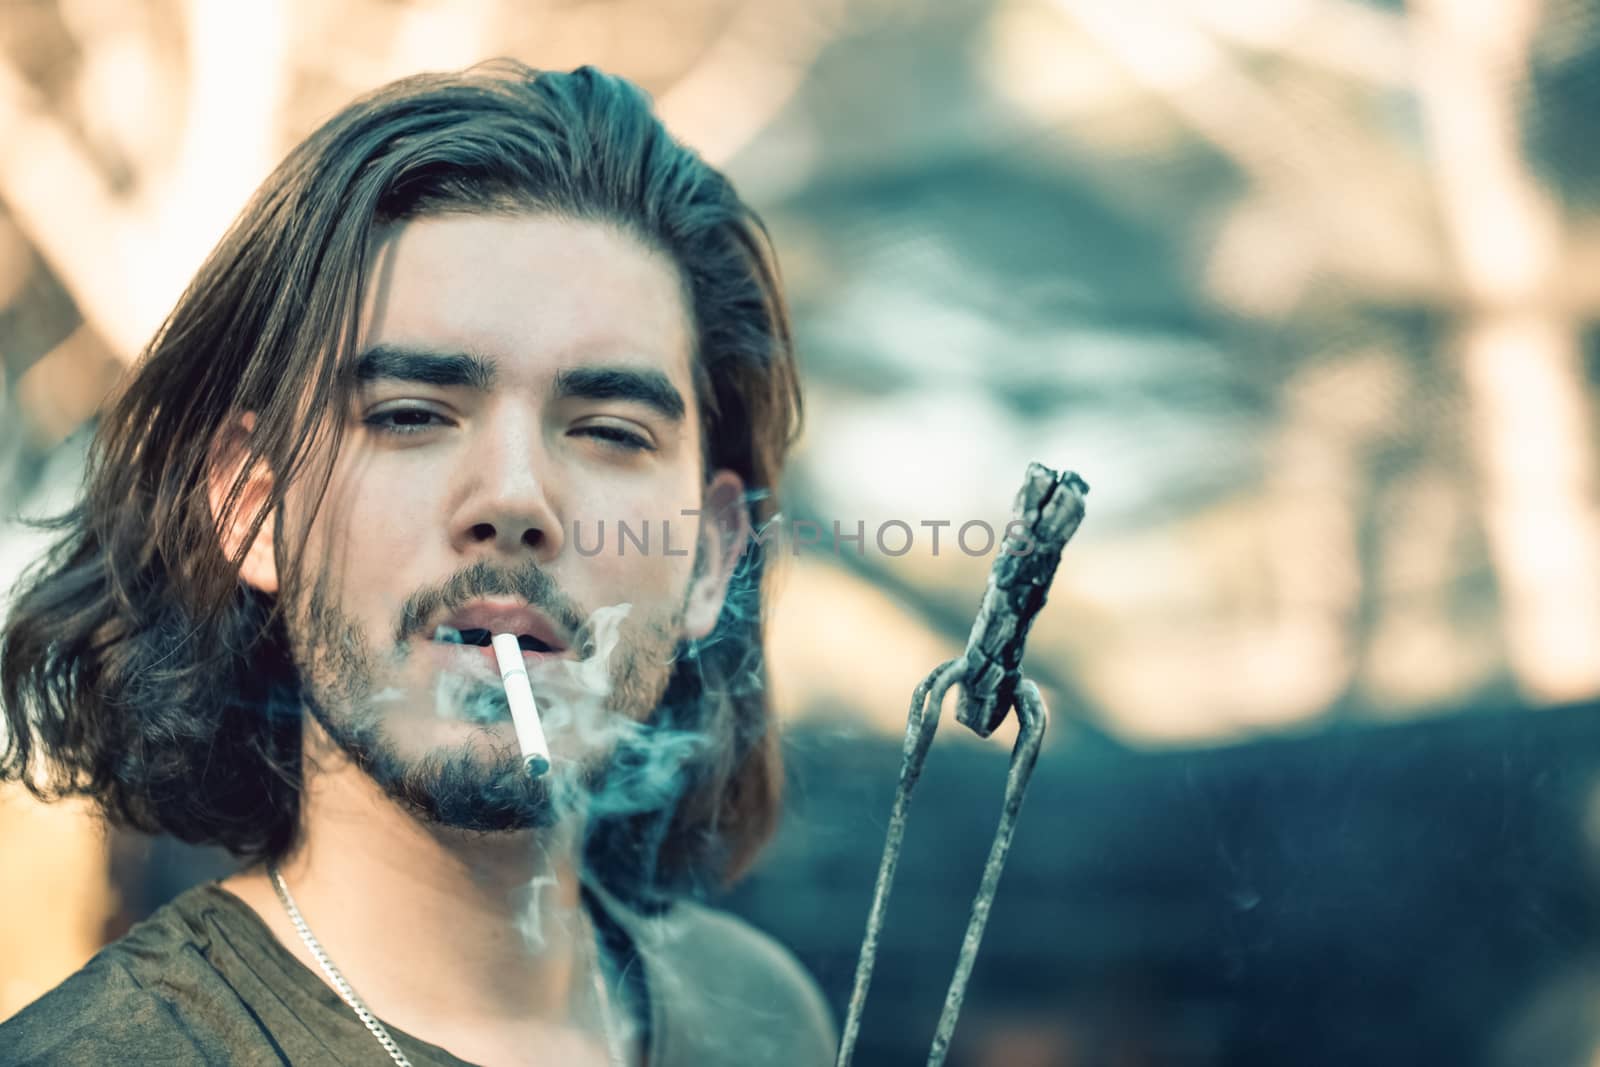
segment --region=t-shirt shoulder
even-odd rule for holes
[[[95,1067],[115,1063],[160,1063],[183,1067],[228,1063],[227,1051],[203,1034],[188,1029],[169,998],[140,982],[119,952],[103,951],[70,977],[0,1025],[0,1065],[10,1067]]]
[[[227,1009],[216,1001],[229,999],[223,990],[203,987],[212,970],[203,961],[209,946],[190,913],[208,897],[206,887],[196,887],[168,904],[98,953],[79,970],[0,1026],[0,1066],[55,1067],[149,1062],[185,1066],[242,1063],[229,1049],[224,1027],[211,1026]],[[203,1020],[181,1006],[197,1000],[221,1010]]]
[[[659,1051],[664,1063],[724,1064],[757,1067],[768,1064],[798,1067],[833,1064],[838,1039],[831,1013],[817,985],[796,958],[776,940],[733,915],[684,900],[660,918],[637,920],[640,951],[646,955],[655,1015],[662,1029]]]

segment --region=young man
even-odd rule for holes
[[[188,891],[0,1029],[0,1063],[806,1064],[832,1062],[833,1026],[813,983],[776,943],[692,899],[745,869],[776,821],[779,769],[763,686],[760,557],[749,531],[775,513],[774,489],[801,414],[787,319],[762,226],[722,177],[666,134],[635,87],[587,68],[564,76],[506,64],[398,82],[342,112],[288,156],[211,257],[100,423],[84,494],[52,556],[22,585],[0,638],[0,698],[10,733],[2,770],[46,794],[85,793],[121,824],[227,848],[247,862],[238,875]],[[517,634],[554,756],[544,777],[525,770],[488,634]]]

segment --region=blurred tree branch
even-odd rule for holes
[[[280,5],[220,5],[201,0],[186,3],[188,101],[180,150],[170,167],[150,159],[139,159],[136,192],[122,196],[48,101],[41,98],[11,64],[0,59],[0,134],[9,149],[0,156],[0,191],[15,219],[73,297],[86,321],[125,359],[142,350],[206,252],[271,164],[284,78],[285,9]]]
[[[1600,488],[1595,469],[1582,360],[1579,318],[1552,297],[1566,268],[1560,214],[1526,164],[1515,89],[1526,77],[1540,5],[1532,0],[1482,5],[1420,0],[1415,23],[1423,110],[1433,153],[1433,175],[1465,298],[1451,342],[1469,403],[1474,455],[1480,476],[1482,516],[1500,584],[1507,649],[1513,672],[1530,695],[1543,700],[1573,700],[1600,688],[1600,519],[1595,510]]]

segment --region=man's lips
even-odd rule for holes
[[[497,633],[509,633],[517,636],[519,645],[525,653],[556,655],[566,652],[571,644],[562,630],[545,615],[524,602],[484,598],[470,602],[438,622],[431,635],[431,639],[439,643],[473,645],[489,648],[491,636]]]
[[[490,645],[462,645],[456,641],[423,640],[419,638],[414,644],[425,661],[434,664],[434,669],[455,672],[466,672],[469,676],[498,685],[501,678],[498,659]],[[541,665],[572,657],[569,650],[556,653],[534,653],[523,648],[522,661],[530,675],[538,675]]]
[[[433,640],[440,643],[491,648],[493,634],[510,631],[485,628],[471,628],[459,630],[446,626],[440,626],[436,630]],[[518,646],[525,652],[558,654],[566,649],[553,647],[547,643],[526,633],[517,634]]]

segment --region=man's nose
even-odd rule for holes
[[[542,562],[559,555],[563,542],[560,520],[551,500],[547,456],[535,428],[508,426],[485,436],[463,461],[469,488],[451,530],[452,547],[464,554],[492,552],[509,556],[532,552]]]

